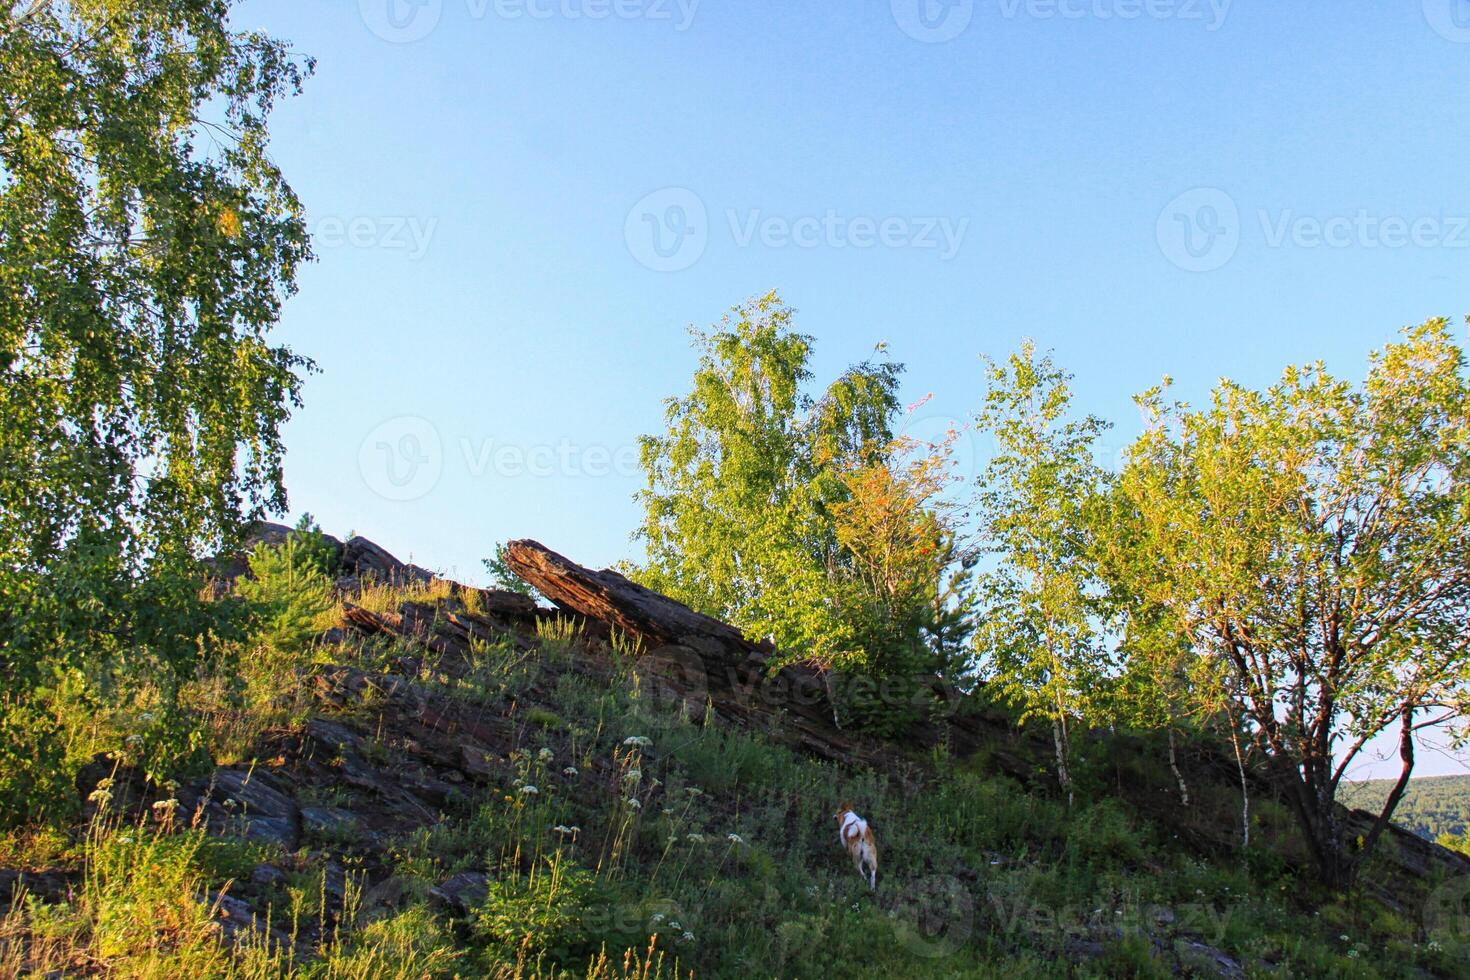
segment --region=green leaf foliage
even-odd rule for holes
[[[1470,637],[1464,628],[1470,609],[1470,387],[1463,353],[1442,318],[1406,330],[1400,340],[1373,354],[1366,382],[1357,387],[1332,377],[1321,364],[1288,369],[1278,383],[1261,392],[1223,380],[1204,410],[1165,402],[1162,387],[1139,398],[1154,423],[1132,448],[1119,487],[1126,505],[1115,510],[1113,527],[1130,542],[1128,559],[1114,565],[1125,589],[1171,628],[1192,655],[1190,674],[1201,708],[1225,703],[1245,736],[1266,756],[1286,788],[1323,877],[1335,885],[1348,881],[1379,835],[1369,834],[1356,856],[1347,853],[1334,802],[1339,783],[1368,741],[1383,732],[1398,734],[1405,780],[1413,768],[1413,732],[1431,724],[1463,720],[1470,701]],[[1379,830],[1399,798],[1390,793]]]
[[[643,437],[641,451],[648,486],[639,496],[645,511],[639,535],[647,546],[648,565],[639,575],[647,585],[775,643],[784,661],[805,660],[875,678],[937,671],[944,656],[939,649],[963,639],[953,608],[959,591],[949,578],[957,552],[953,528],[938,497],[947,478],[942,463],[904,462],[904,447],[894,440],[901,366],[881,359],[857,363],[817,394],[808,393],[812,339],[792,329],[794,312],[773,292],[736,308],[712,330],[693,334],[700,358],[689,394],[667,401],[665,434]],[[904,551],[899,561],[883,556],[885,542]]]
[[[140,675],[166,692],[158,711],[170,711],[168,691],[193,669],[217,611],[200,608],[196,558],[231,544],[249,517],[284,507],[279,430],[296,401],[305,360],[266,338],[310,253],[299,203],[267,153],[269,113],[310,72],[273,38],[229,30],[226,0],[56,0],[8,13],[0,24],[0,500],[0,689],[9,717],[57,715],[42,708],[63,690],[91,705],[115,702],[114,690]],[[62,754],[55,722],[0,736],[0,756],[38,754],[52,763]],[[25,812],[34,799],[30,788],[0,785],[0,821]]]
[[[1108,426],[1098,418],[1069,419],[1069,377],[1028,342],[1004,363],[989,362],[984,406],[977,419],[980,428],[994,437],[996,450],[979,482],[977,504],[982,538],[996,557],[993,567],[980,577],[976,654],[991,691],[1021,708],[1022,719],[1037,716],[1052,724],[1060,783],[1070,793],[1068,762],[1072,718],[1105,721],[1110,710],[1106,694],[1114,663],[1099,622],[1103,595],[1092,557],[1092,522],[1107,481],[1092,457],[1096,441]]]

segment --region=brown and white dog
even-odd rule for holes
[[[876,890],[876,876],[878,868],[878,852],[872,831],[866,820],[854,812],[850,803],[843,802],[834,815],[838,825],[839,839],[850,855],[859,874],[867,880],[871,890]]]

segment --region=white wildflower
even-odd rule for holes
[[[568,766],[563,768],[562,773],[567,776],[575,776],[579,775],[579,770],[574,766]]]
[[[548,763],[554,758],[554,754],[551,749],[543,747],[538,751],[538,760],[543,763]]]
[[[693,843],[704,843],[704,838],[702,834],[696,832],[692,832],[686,835],[686,841]]]
[[[641,770],[634,769],[625,773],[622,777],[624,781],[633,782],[641,781],[642,775]]]
[[[646,748],[651,746],[652,740],[645,736],[630,736],[624,739],[623,746],[635,746],[641,748]]]
[[[641,809],[641,802],[636,798],[628,798],[626,802],[632,809]]]
[[[552,828],[556,832],[565,835],[578,835],[581,831],[580,826],[568,826],[560,824]]]
[[[524,795],[539,795],[539,788],[534,785],[527,784],[520,787],[520,793]]]
[[[682,933],[682,940],[686,942],[693,942],[695,938],[694,934],[690,931],[686,931]]]
[[[738,845],[745,843],[744,839],[739,835],[735,833],[729,833],[726,838],[729,843]]]

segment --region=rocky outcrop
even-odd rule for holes
[[[401,561],[381,546],[362,536],[355,536],[344,542],[332,535],[321,533],[322,538],[331,550],[336,573],[349,581],[343,583],[350,588],[360,582],[375,582],[394,585],[427,584],[435,578],[433,573],[419,566]],[[218,556],[209,563],[215,577],[226,583],[248,573],[248,557],[261,544],[278,548],[297,532],[286,525],[269,522],[257,522],[247,530],[238,551]]]
[[[640,658],[662,698],[683,702],[699,713],[708,704],[723,720],[767,731],[783,741],[823,757],[848,762],[873,760],[883,751],[880,745],[841,728],[824,672],[806,664],[777,664],[772,644],[752,641],[732,626],[642,586],[611,570],[593,571],[531,539],[508,542],[501,557],[514,572],[564,612],[596,622],[643,641],[645,652]]]
[[[1049,793],[1051,746],[1044,732],[1020,730],[972,694],[934,687],[929,711],[892,739],[880,740],[843,725],[828,675],[810,664],[784,662],[772,646],[611,571],[590,569],[532,540],[513,541],[503,551],[508,566],[557,608],[541,609],[528,595],[443,582],[364,538],[336,542],[341,622],[319,642],[307,686],[315,715],[296,727],[261,734],[252,767],[225,766],[178,789],[178,821],[263,844],[265,861],[221,891],[204,894],[227,941],[291,942],[259,914],[269,906],[282,907],[307,866],[328,913],[311,927],[326,932],[359,894],[358,922],[405,901],[395,848],[445,819],[519,790],[513,752],[560,733],[558,681],[567,673],[609,681],[627,666],[623,636],[639,642],[636,670],[644,692],[699,717],[758,730],[772,740],[845,766],[867,765],[916,793],[934,783],[933,747]],[[1150,746],[1126,735],[1097,733],[1088,739],[1109,739],[1109,756],[1137,766],[1117,780],[1116,794],[1202,855],[1235,848],[1235,815],[1180,805],[1170,772],[1148,778]],[[1365,887],[1411,915],[1416,883],[1470,872],[1470,861],[1395,829],[1384,840],[1384,873]],[[1163,909],[1143,925],[1158,957],[1182,975],[1240,976],[1243,967]],[[141,773],[99,756],[77,778],[83,799],[103,788],[108,806],[137,817],[157,802]],[[467,917],[485,896],[490,878],[480,869],[451,874],[428,890],[427,897],[453,917]],[[1234,760],[1201,743],[1181,750],[1179,764],[1187,780],[1236,787]],[[64,873],[0,872],[0,901],[19,889],[51,899],[75,887]],[[607,759],[579,762],[577,785],[598,800],[616,792],[619,774]],[[1077,938],[1066,954],[1078,962],[1104,955],[1118,939],[1110,922]],[[480,671],[487,657],[543,658],[533,675],[511,687],[492,687],[514,670]],[[537,626],[554,617],[572,617],[581,628],[577,641],[546,653]],[[984,866],[941,869],[973,895],[984,889]],[[395,608],[384,608],[381,591],[363,595],[369,582],[412,586]],[[255,540],[279,543],[293,532],[281,525],[265,525]],[[1251,793],[1270,795],[1270,784],[1256,775]],[[1370,815],[1353,812],[1345,823],[1361,829]],[[1026,859],[987,854],[991,866]]]
[[[210,777],[182,787],[177,798],[191,822],[206,824],[213,832],[235,834],[253,840],[278,845],[287,851],[295,849],[300,840],[300,812],[292,796],[266,770],[224,768],[216,770]]]
[[[360,579],[397,585],[414,584],[426,584],[435,579],[433,573],[416,565],[402,562],[382,547],[361,536],[355,536],[342,545],[340,565],[342,573]]]

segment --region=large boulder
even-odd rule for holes
[[[380,583],[400,585],[409,584],[427,584],[435,578],[432,573],[418,566],[401,561],[379,545],[361,536],[354,536],[343,545],[341,567],[344,573],[362,580],[370,579]]]
[[[206,779],[180,789],[179,799],[185,813],[192,819],[197,815],[205,824],[210,833],[239,836],[258,841],[278,844],[286,850],[294,850],[300,841],[301,831],[300,811],[294,800],[266,771],[259,769],[220,768]]]

